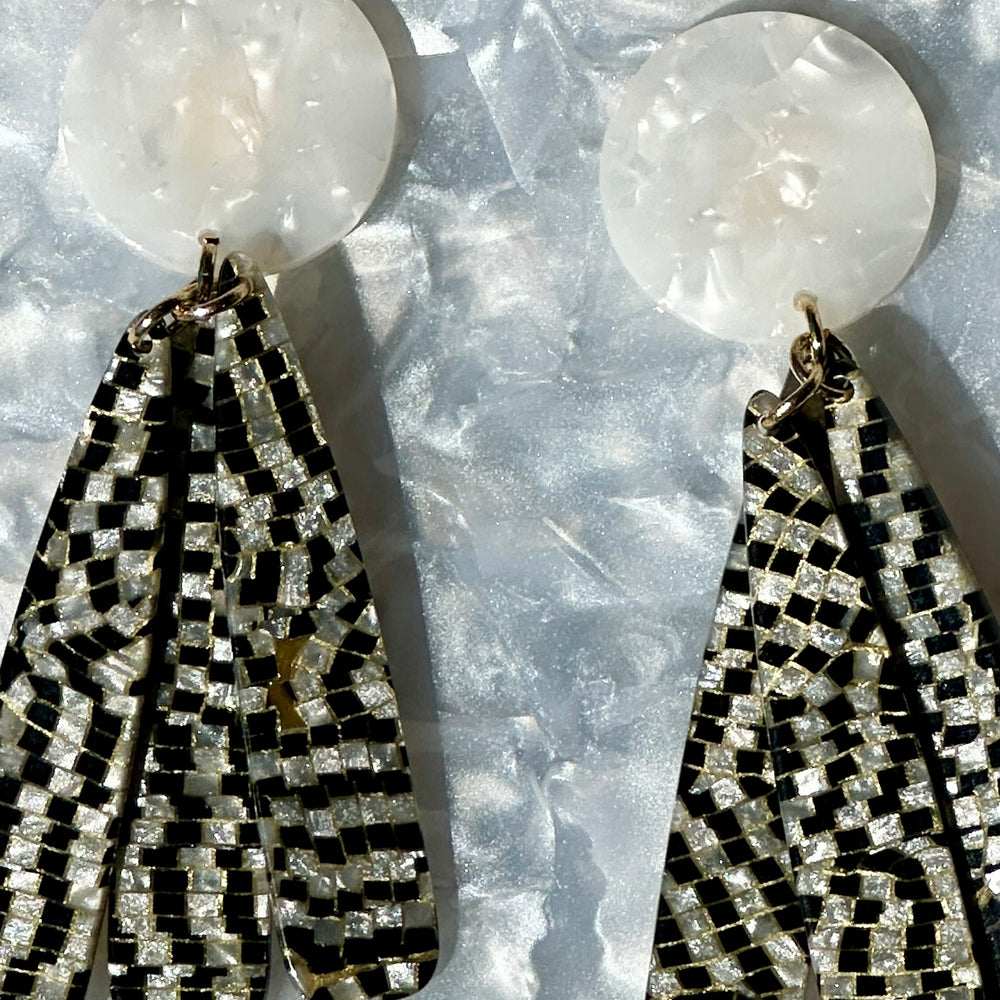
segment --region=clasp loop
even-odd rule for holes
[[[833,385],[827,381],[831,357],[831,331],[823,326],[820,316],[816,297],[808,292],[800,292],[795,297],[794,306],[806,315],[808,330],[793,341],[790,350],[791,371],[799,384],[780,400],[774,409],[760,417],[760,426],[767,433],[772,433],[781,422],[799,411],[816,395],[821,392],[838,397],[843,400],[850,397],[851,389]]]
[[[216,316],[236,306],[249,295],[251,288],[249,280],[242,276],[229,288],[222,292],[217,291],[215,267],[220,238],[216,232],[207,229],[198,235],[201,253],[196,280],[179,291],[136,316],[128,326],[126,333],[132,349],[140,354],[149,354],[155,341],[169,337],[177,323],[193,323],[203,326],[210,325]]]

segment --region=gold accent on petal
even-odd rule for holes
[[[282,731],[305,728],[306,725],[298,710],[295,697],[290,686],[294,663],[305,643],[308,637],[278,639],[274,641],[277,677],[268,688],[268,701],[278,712]]]

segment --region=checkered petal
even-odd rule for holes
[[[888,636],[912,690],[921,731],[929,739],[938,762],[940,793],[947,817],[960,838],[964,856],[961,870],[967,897],[981,916],[983,950],[991,959],[993,981],[1000,990],[1000,719],[1000,628],[928,482],[887,409],[863,374],[850,364],[845,374],[854,391],[851,400],[827,406],[828,435],[835,482],[847,530],[862,541],[874,595],[893,621]]]
[[[791,419],[770,436],[761,429],[756,415],[773,410],[778,400],[764,392],[752,400],[744,435],[744,479],[750,590],[760,677],[782,815],[793,866],[795,887],[806,918],[809,957],[823,997],[876,997],[966,1000],[977,995],[983,981],[972,948],[970,927],[944,822],[903,687],[904,673],[885,637],[856,558],[818,468]]]
[[[32,564],[0,671],[0,996],[58,1000],[82,997],[86,990],[137,733],[159,586],[158,562],[166,504],[170,409],[170,356],[163,344],[138,360],[123,338],[97,391],[51,507]]]
[[[240,273],[252,281],[252,295],[218,319],[215,395],[220,503],[227,607],[249,750],[249,766],[269,862],[276,925],[291,972],[306,996],[320,998],[404,997],[428,980],[438,953],[433,895],[392,685],[371,593],[344,495],[299,363],[263,278],[246,259],[234,256],[222,267],[222,285]]]
[[[163,595],[155,629],[155,686],[144,712],[145,743],[136,800],[127,815],[110,911],[109,959],[113,1000],[263,1000],[267,975],[269,917],[266,872],[251,792],[237,694],[222,575],[216,489],[214,405],[215,332],[187,326],[172,333],[173,377],[168,509],[160,585]]]
[[[741,515],[724,573],[701,675],[698,681],[665,864],[647,995],[658,1000],[690,996],[728,998],[750,996],[772,1000],[803,1000],[807,972],[804,920],[793,886],[791,862],[779,810],[775,775],[755,654],[745,533]]]

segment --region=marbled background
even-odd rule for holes
[[[387,187],[366,220],[337,250],[281,278],[277,291],[327,424],[372,572],[416,764],[450,956],[425,994],[428,1000],[641,1000],[679,754],[703,640],[737,505],[740,413],[751,390],[780,384],[784,347],[749,348],[713,340],[650,308],[612,253],[598,203],[597,161],[605,124],[625,81],[662,40],[703,18],[755,5],[634,0],[365,0],[364,7],[393,57],[403,115],[398,153]],[[939,157],[938,207],[926,251],[900,292],[846,334],[926,463],[995,604],[1000,604],[1000,353],[994,325],[1000,301],[1000,9],[993,0],[811,1],[790,6],[853,30],[884,54],[914,88],[930,121]],[[178,282],[117,239],[84,203],[57,150],[59,91],[67,60],[95,0],[5,0],[0,54],[0,617],[10,622],[37,532],[87,402],[124,323]],[[274,996],[292,997],[276,975]]]

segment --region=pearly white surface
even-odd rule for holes
[[[804,326],[791,305],[795,293],[806,288],[819,297],[825,323],[840,327],[869,311],[895,289],[915,259],[930,225],[936,184],[934,152],[928,127],[915,97],[893,67],[869,45],[839,27],[799,14],[758,10],[716,18],[678,34],[649,59],[629,83],[607,129],[601,160],[601,196],[611,240],[627,269],[656,303],[710,333],[750,343],[776,334],[788,341]]]
[[[373,200],[390,162],[396,119],[395,89],[388,59],[372,26],[352,0],[105,0],[83,33],[68,68],[62,95],[62,134],[70,167],[94,208],[127,238],[163,265],[185,273],[190,269],[192,239],[201,229],[214,228],[224,235],[224,248],[250,252],[268,273],[294,266],[337,242],[356,225]]]
[[[391,57],[400,104],[400,142],[386,183],[366,220],[334,250],[282,276],[276,289],[337,455],[378,600],[410,742],[452,953],[421,1000],[642,1000],[670,810],[695,677],[738,504],[742,410],[753,390],[781,388],[786,344],[742,345],[703,335],[672,314],[657,312],[622,266],[609,241],[598,195],[598,159],[605,128],[626,83],[665,39],[718,12],[718,0],[496,0],[489,3],[361,0]],[[1000,252],[1000,13],[994,0],[796,0],[796,8],[833,19],[886,54],[918,95],[938,151],[938,200],[926,254],[886,304],[845,333],[921,453],[996,607],[1000,605],[1000,366],[995,345]],[[97,0],[5,0],[0,63],[0,618],[10,623],[42,520],[87,402],[127,319],[179,282],[122,243],[82,199],[58,152],[59,89],[68,61]],[[109,1000],[98,976],[90,1000]]]

